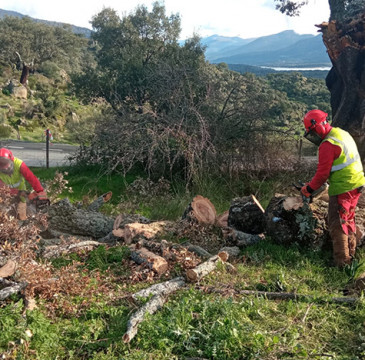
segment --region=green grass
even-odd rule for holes
[[[231,273],[223,266],[203,279],[198,289],[192,284],[170,296],[164,307],[153,315],[148,315],[140,325],[137,335],[130,344],[124,344],[122,338],[131,315],[139,306],[127,300],[127,295],[152,284],[148,282],[135,283],[128,280],[131,269],[124,265],[129,251],[123,246],[112,247],[100,246],[86,255],[69,255],[52,260],[53,267],[61,270],[75,261],[81,262],[78,271],[85,272],[91,277],[95,292],[91,299],[81,296],[65,296],[75,309],[73,315],[61,312],[49,314],[46,309],[46,302],[39,300],[39,307],[23,316],[23,301],[17,296],[0,306],[0,351],[9,359],[35,359],[39,360],[58,359],[126,360],[185,359],[191,358],[233,360],[297,360],[301,359],[312,360],[365,360],[365,302],[361,297],[355,305],[342,305],[328,301],[333,297],[342,297],[354,274],[364,267],[364,250],[360,249],[356,255],[360,262],[360,267],[339,269],[331,265],[331,253],[293,246],[286,247],[275,244],[268,239],[243,249],[241,259],[236,265],[237,273]],[[261,181],[253,179],[242,179],[234,184],[222,179],[206,180],[187,194],[182,186],[174,185],[169,196],[159,196],[145,202],[140,197],[138,209],[146,216],[156,219],[178,219],[189,202],[198,193],[209,198],[220,212],[228,208],[231,199],[236,196],[250,195],[253,189],[259,189],[256,195],[263,202],[279,189],[287,187],[289,174],[280,178]],[[56,170],[68,173],[69,185],[73,187],[72,201],[81,201],[84,195],[93,197],[111,190],[114,198],[108,211],[118,211],[117,205],[121,196],[127,202],[125,185],[134,181],[136,174],[125,179],[118,175],[103,175],[95,168],[74,169],[70,168],[46,169],[32,169],[43,180],[53,179]],[[269,300],[265,297],[207,293],[203,290],[212,287],[218,289],[232,288],[237,293],[241,290],[291,292],[309,296],[300,300]],[[108,279],[113,297],[98,292],[98,282],[104,278]],[[179,242],[172,234],[170,241]]]

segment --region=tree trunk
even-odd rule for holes
[[[295,243],[305,246],[311,246],[320,248],[329,241],[328,229],[326,221],[328,204],[322,201],[317,200],[311,204],[303,203],[301,197],[288,197],[277,193],[271,200],[265,212],[266,222],[266,234],[276,243],[284,245],[289,245]]]
[[[51,205],[48,210],[48,225],[51,230],[57,230],[68,234],[90,236],[96,239],[104,237],[110,233],[113,229],[114,219],[94,211],[88,211],[83,209],[79,209],[72,205],[69,200],[66,198],[56,203]]]
[[[318,26],[323,34],[323,40],[326,47],[333,66],[326,78],[326,83],[331,95],[332,119],[333,117],[332,125],[343,129],[349,132],[354,138],[358,146],[360,156],[365,160],[365,60],[365,12],[347,20],[341,20],[336,11],[336,6],[337,1],[330,2],[331,8],[331,19],[337,19],[329,22],[325,22]]]

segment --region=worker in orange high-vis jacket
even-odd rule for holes
[[[349,133],[339,128],[333,127],[329,124],[327,118],[328,114],[320,110],[311,110],[305,114],[303,121],[306,130],[304,135],[306,139],[319,146],[317,171],[311,181],[303,186],[301,190],[302,195],[309,197],[312,192],[316,190],[328,180],[329,184],[328,192],[330,198],[328,212],[328,224],[333,247],[333,253],[335,265],[342,266],[346,264],[350,264],[355,254],[357,244],[356,239],[355,209],[359,199],[362,190],[365,184],[365,180],[362,163],[354,140]]]
[[[22,160],[15,158],[11,151],[5,148],[0,148],[0,186],[5,186],[10,187],[11,194],[16,195],[22,190],[26,190],[25,180],[29,183],[37,194],[38,198],[44,200],[48,198],[39,180]],[[17,207],[18,219],[23,220],[27,219],[26,210],[27,205],[26,202],[26,198],[19,196],[19,202]]]

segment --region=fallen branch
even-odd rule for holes
[[[94,249],[96,247],[102,245],[98,242],[89,240],[90,241],[83,241],[78,243],[72,244],[63,245],[59,246],[60,245],[54,245],[48,246],[44,249],[43,254],[44,259],[49,259],[57,257],[63,255],[81,250],[90,251]]]
[[[143,289],[132,295],[133,299],[137,300],[140,298],[146,298],[150,296],[151,295],[155,296],[156,295],[162,295],[166,296],[171,293],[174,292],[179,289],[186,285],[186,283],[183,277],[177,277],[175,278],[161,283],[155,284],[145,289]]]
[[[87,210],[90,211],[95,212],[99,211],[100,207],[110,200],[112,196],[112,192],[109,192],[102,195],[95,200],[88,206]]]
[[[154,295],[151,299],[132,315],[127,324],[127,332],[123,335],[122,339],[124,343],[128,343],[134,338],[137,333],[138,329],[138,325],[142,322],[146,313],[153,314],[163,306],[167,299],[164,295]]]
[[[250,290],[236,290],[232,288],[228,287],[224,288],[219,288],[203,286],[196,286],[197,289],[205,291],[209,293],[215,293],[222,294],[254,296],[264,297],[270,300],[285,300],[308,301],[313,301],[329,303],[344,304],[354,304],[360,300],[358,298],[350,297],[328,297],[330,298],[322,297],[317,297],[309,295],[300,294],[283,292],[270,292]]]
[[[199,281],[202,278],[211,272],[216,269],[218,263],[221,262],[226,262],[228,259],[228,253],[224,252],[220,252],[219,254],[210,258],[206,261],[203,263],[192,269],[188,269],[186,272],[186,277],[188,281],[193,282]]]
[[[26,282],[18,283],[13,282],[0,278],[0,284],[2,284],[6,285],[6,287],[0,290],[0,301],[2,301],[14,294],[20,293],[27,285],[27,283]]]

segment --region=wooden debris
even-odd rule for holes
[[[271,200],[265,212],[266,222],[266,234],[275,242],[279,244],[286,245],[297,243],[306,246],[322,247],[327,240],[328,235],[328,231],[326,227],[327,204],[319,200],[312,204],[303,204],[300,198],[294,197],[290,197],[280,194],[276,194]]]
[[[307,295],[294,293],[282,292],[271,292],[251,290],[236,290],[230,287],[219,288],[208,286],[196,286],[196,288],[204,291],[210,293],[216,293],[230,296],[234,295],[253,296],[264,297],[270,300],[285,300],[308,301],[314,301],[324,303],[347,304],[354,304],[358,302],[360,298],[352,297],[336,297],[326,298],[328,297],[322,299],[316,296]]]
[[[227,227],[228,225],[228,223],[229,209],[222,214],[218,215],[216,219],[216,224],[221,227]]]
[[[6,264],[0,268],[0,278],[6,278],[12,276],[15,272],[17,267],[17,263],[16,262],[12,260],[8,260]]]
[[[220,251],[220,252],[224,252],[228,253],[230,259],[238,259],[239,256],[241,251],[239,247],[238,246],[235,246],[231,247],[223,247]]]
[[[195,282],[198,281],[211,272],[216,269],[218,263],[222,261],[223,262],[227,261],[229,256],[226,252],[222,252],[217,255],[210,258],[206,261],[203,263],[192,269],[188,269],[186,272],[186,276],[187,280],[191,282]]]
[[[263,239],[264,239],[264,234],[250,234],[239,231],[232,228],[227,228],[223,229],[223,236],[226,241],[227,244],[231,245],[235,245],[240,248],[243,248],[257,243]]]
[[[133,299],[137,300],[140,298],[146,298],[150,296],[151,295],[163,295],[165,296],[185,286],[186,284],[185,279],[182,277],[178,277],[161,283],[155,284],[145,289],[141,290],[136,293],[135,292],[132,296]]]
[[[137,333],[138,329],[138,325],[142,322],[146,313],[153,314],[162,307],[167,300],[166,296],[158,295],[154,295],[151,299],[132,315],[127,324],[127,332],[123,335],[122,339],[124,343],[128,343],[134,338]]]
[[[25,282],[19,283],[8,281],[4,279],[0,278],[0,286],[6,286],[0,290],[0,301],[2,301],[6,299],[11,296],[11,295],[20,293],[27,285]]]
[[[90,204],[87,209],[88,211],[92,211],[94,212],[99,211],[100,207],[110,200],[112,196],[112,192],[107,192],[99,197]]]
[[[149,224],[136,223],[126,224],[124,228],[123,236],[126,244],[130,244],[139,240],[140,239],[144,239],[151,240],[168,232],[172,230],[174,226],[174,222],[164,221],[157,222],[153,222]]]
[[[183,214],[182,218],[187,220],[191,222],[196,222],[200,224],[207,224],[214,225],[216,222],[216,210],[214,206],[210,200],[200,195],[197,195],[188,206]]]
[[[251,234],[259,234],[264,232],[265,228],[265,219],[264,215],[265,211],[259,202],[254,195],[233,199],[229,211],[228,222],[228,226],[240,231]]]
[[[90,251],[94,249],[96,247],[101,245],[99,242],[95,241],[82,241],[82,242],[64,245],[53,245],[45,247],[45,248],[42,255],[45,259],[49,259],[61,256],[69,253],[76,252],[81,250],[86,251]]]
[[[204,249],[200,246],[191,244],[187,244],[183,245],[187,248],[187,250],[196,254],[202,258],[204,259],[208,259],[208,258],[212,257],[212,254],[211,254]]]
[[[135,246],[131,247],[131,255],[132,260],[138,264],[145,264],[151,269],[160,275],[164,273],[168,270],[168,264],[166,260],[162,257],[153,253],[145,248],[136,249],[136,247]]]
[[[95,239],[101,238],[109,234],[113,229],[114,219],[95,211],[88,211],[84,209],[79,209],[75,206],[71,204],[68,198],[66,198],[52,205],[48,209],[48,225],[50,229],[59,231],[65,233],[76,235],[80,235],[89,236]]]
[[[137,300],[142,297],[143,298],[153,295],[151,299],[132,315],[127,324],[127,330],[122,339],[124,343],[128,343],[134,338],[137,333],[138,329],[138,325],[142,322],[146,313],[153,314],[162,307],[167,300],[168,295],[185,286],[186,284],[183,278],[178,277],[176,278],[159,284],[155,284],[148,288],[140,291],[131,296],[133,299]]]

